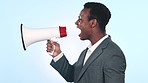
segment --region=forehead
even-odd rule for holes
[[[80,13],[79,17],[85,17],[89,15],[90,9],[88,8],[84,8],[86,9],[82,9]]]

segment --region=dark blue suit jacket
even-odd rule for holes
[[[51,66],[54,68],[62,75],[65,80],[69,82],[80,83],[124,83],[125,77],[126,62],[125,57],[122,51],[117,44],[116,44],[112,41],[110,37],[109,37],[103,41],[94,51],[91,55],[86,62],[84,66],[82,66],[82,61],[83,63],[82,56],[86,54],[86,49],[82,52],[78,60],[75,64],[71,65],[69,63],[65,56],[65,55],[59,60],[56,62],[55,63],[52,59]]]

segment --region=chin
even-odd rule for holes
[[[87,38],[80,37],[80,40],[87,40]]]
[[[80,38],[80,40],[86,40],[81,38]]]
[[[79,36],[81,41],[82,40],[87,40],[89,38],[87,38],[80,33]]]

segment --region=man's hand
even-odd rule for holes
[[[48,40],[47,41],[47,50],[46,51],[53,54],[50,56],[55,57],[61,53],[60,44],[59,43]],[[52,53],[52,52],[53,52],[54,53]]]

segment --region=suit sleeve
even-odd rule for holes
[[[55,62],[52,60],[50,64],[53,68],[57,70],[65,80],[69,82],[73,82],[74,80],[74,69],[73,65],[70,65],[68,61],[65,56],[65,55],[61,57],[63,58],[61,58],[56,62]]]
[[[113,55],[108,59],[110,60],[107,60],[106,64],[105,62],[104,73],[104,79],[105,83],[124,83],[125,82],[124,78],[125,80],[125,75],[126,63],[124,55]]]

